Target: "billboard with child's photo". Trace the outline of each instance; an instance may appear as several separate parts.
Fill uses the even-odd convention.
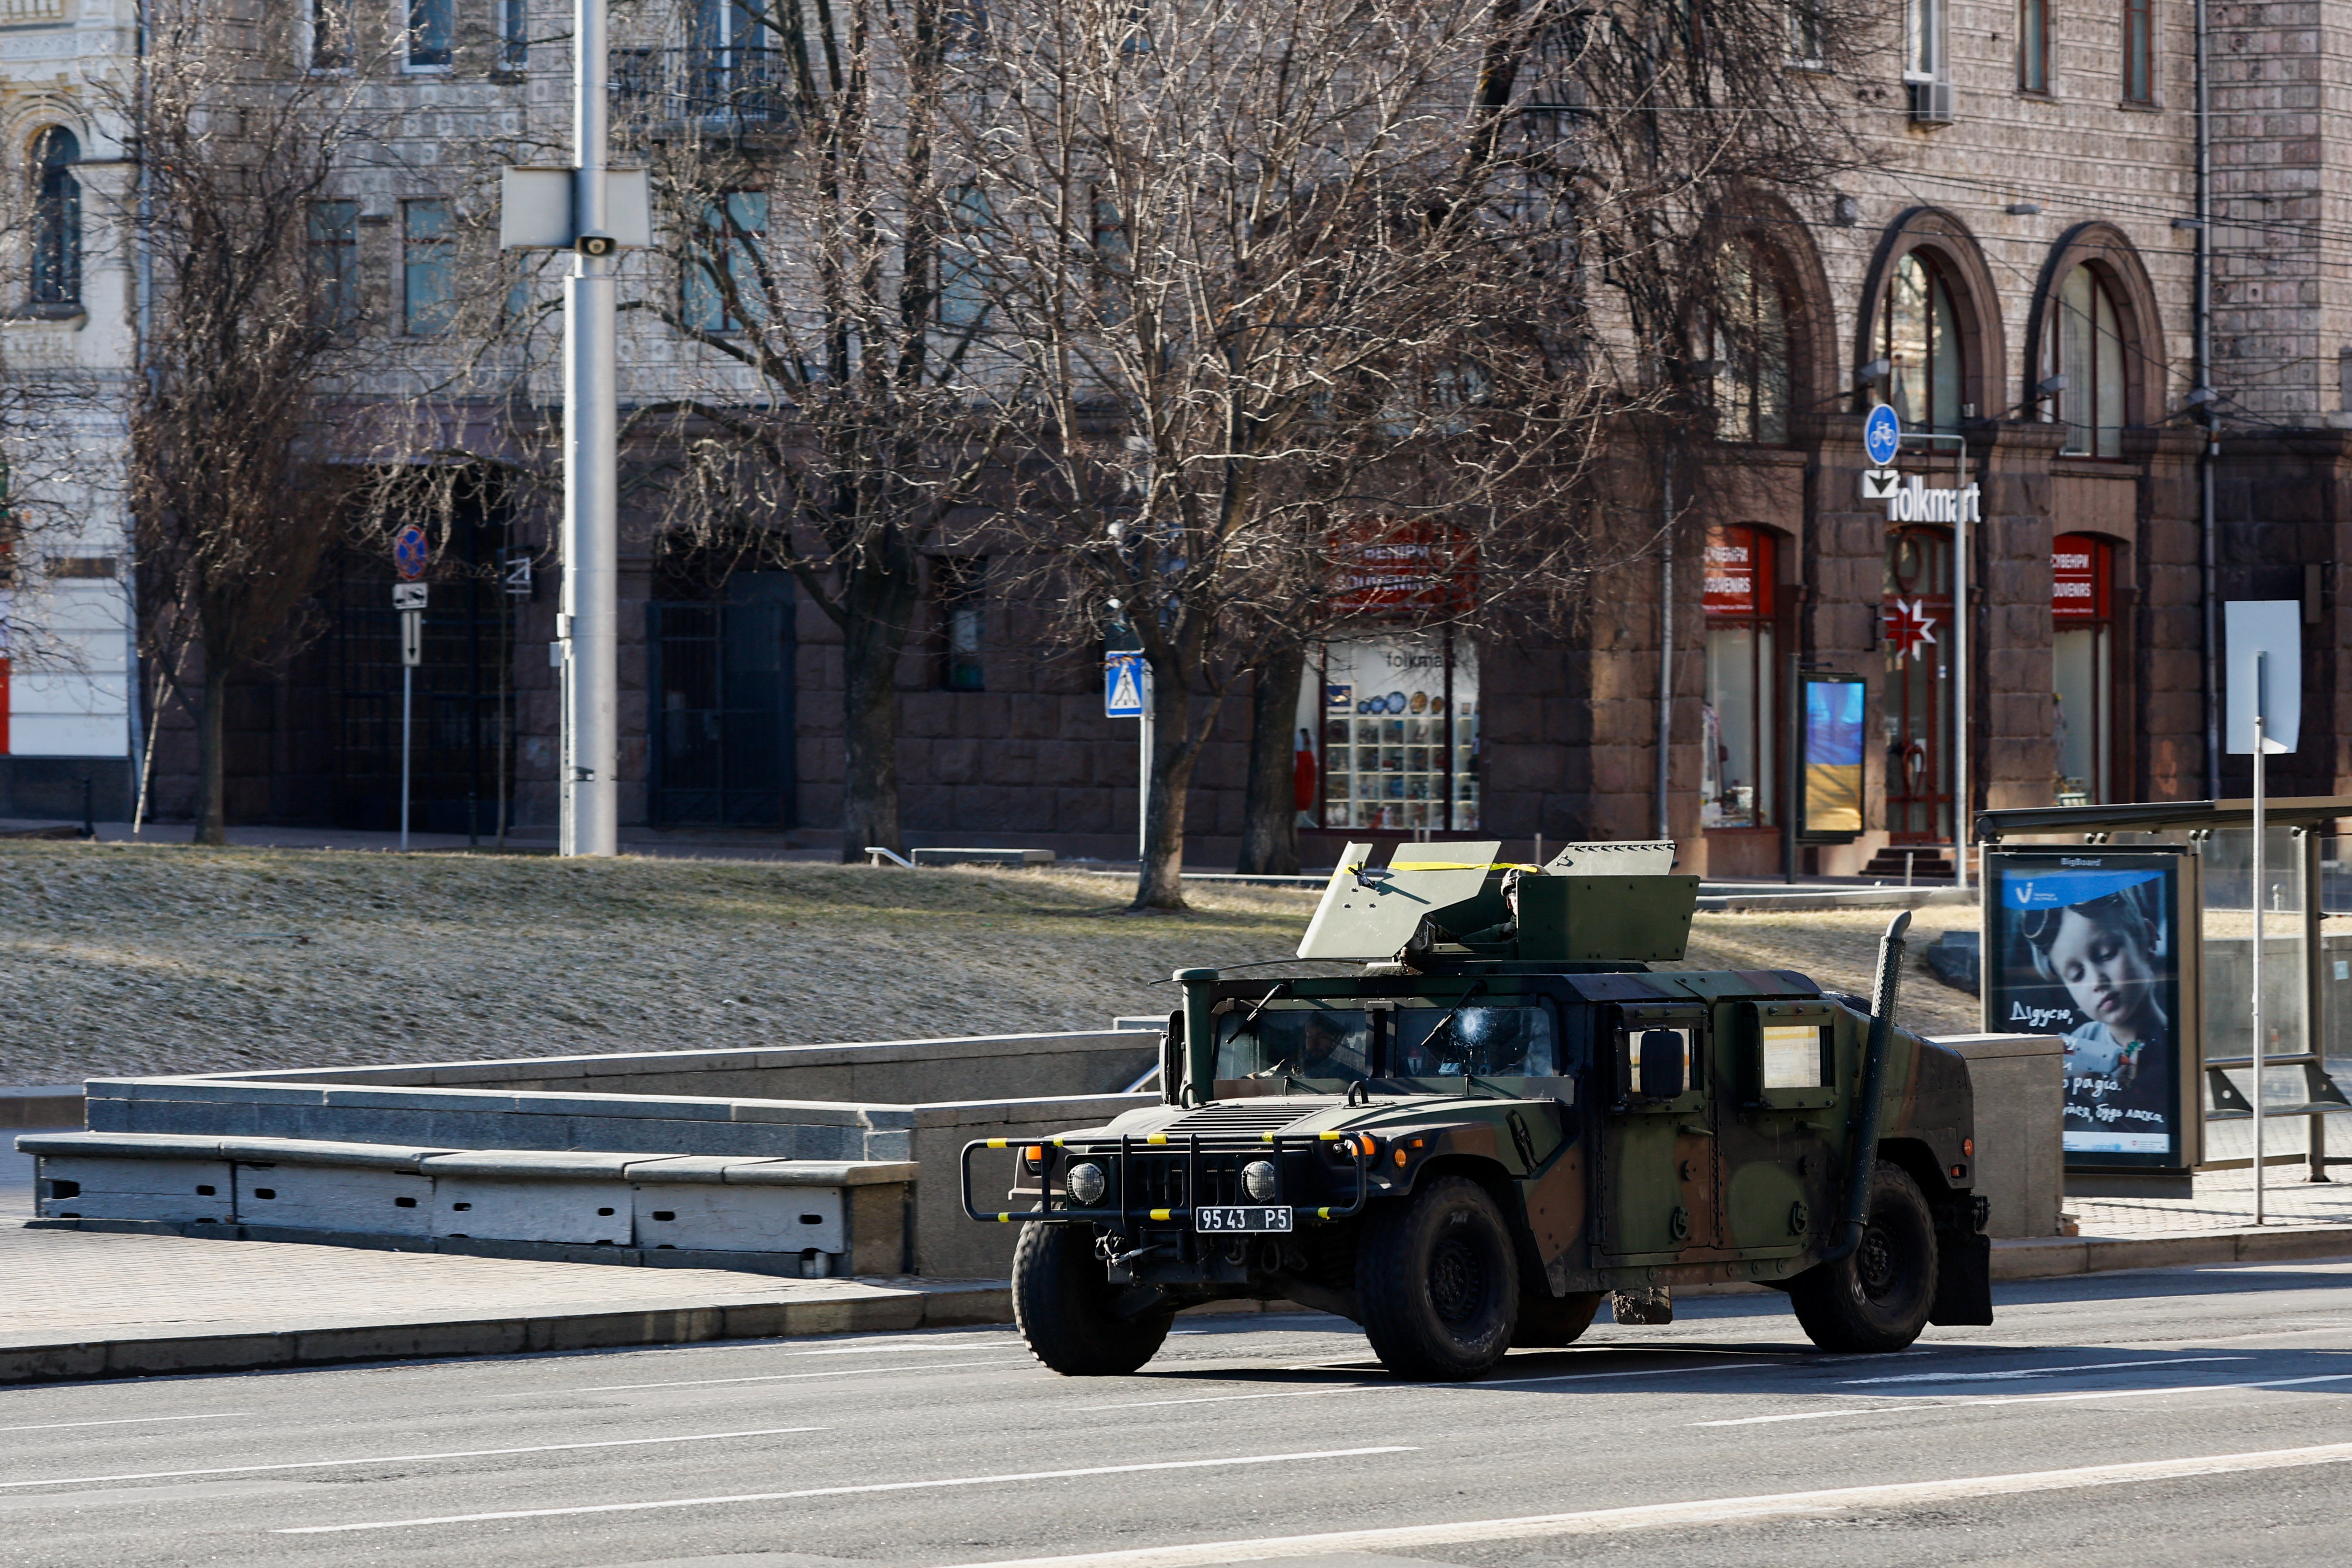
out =
[[[2183,931],[2184,887],[2194,865],[2179,853],[2089,850],[2082,852],[2001,851],[1985,857],[1984,1026],[1994,1032],[2057,1035],[2064,1042],[2063,1153],[2069,1168],[2180,1169],[2195,1162],[2199,1129],[2183,1121],[2200,1111],[2190,1083],[2195,1068],[2192,931]]]

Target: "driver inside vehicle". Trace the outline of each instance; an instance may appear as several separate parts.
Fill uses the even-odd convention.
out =
[[[1244,1015],[1229,1015],[1222,1022],[1218,1078],[1295,1078],[1306,1080],[1352,1082],[1370,1077],[1370,1023],[1368,1016],[1360,1010],[1298,1009],[1274,1008],[1259,1013],[1252,1023]]]

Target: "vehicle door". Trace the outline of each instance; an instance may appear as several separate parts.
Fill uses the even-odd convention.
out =
[[[1717,1247],[1715,1097],[1710,1089],[1710,1033],[1707,1009],[1698,1003],[1620,1005],[1604,1011],[1596,1076],[1608,1091],[1601,1108],[1599,1231],[1601,1251],[1608,1264],[1669,1263]]]
[[[1837,1087],[1854,1056],[1855,1032],[1851,1016],[1823,1001],[1763,1000],[1728,1004],[1723,1009],[1733,1110],[1723,1126],[1726,1244],[1749,1258],[1792,1256],[1827,1228],[1833,1194],[1833,1169],[1843,1121]]]

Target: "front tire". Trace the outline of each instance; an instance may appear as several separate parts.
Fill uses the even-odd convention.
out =
[[[1937,1272],[1937,1241],[1932,1214],[1915,1180],[1898,1165],[1882,1160],[1876,1164],[1868,1215],[1861,1243],[1848,1258],[1819,1265],[1792,1279],[1787,1287],[1798,1321],[1811,1340],[1822,1350],[1849,1353],[1887,1353],[1909,1347],[1926,1326],[1933,1302]]]
[[[1417,1380],[1458,1380],[1476,1376],[1498,1362],[1509,1347],[1517,1320],[1519,1279],[1512,1238],[1494,1201],[1475,1182],[1456,1175],[1437,1178],[1403,1203],[1381,1205],[1366,1221],[1358,1260],[1358,1292],[1364,1329],[1379,1359],[1399,1376]]]
[[[1090,1226],[1043,1223],[1025,1226],[1015,1250],[1011,1291],[1016,1327],[1037,1359],[1055,1372],[1069,1376],[1124,1375],[1135,1372],[1154,1355],[1169,1331],[1175,1306],[1147,1287],[1115,1287],[1093,1247],[1094,1232]]]

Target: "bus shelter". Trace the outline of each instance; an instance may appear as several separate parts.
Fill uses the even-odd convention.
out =
[[[2065,1156],[2068,1191],[2088,1194],[2186,1192],[2195,1172],[2249,1168],[2252,1163],[2253,1060],[2251,1011],[2253,947],[2259,930],[2263,1008],[2264,1166],[2302,1164],[2315,1182],[2352,1157],[2328,1155],[2328,1119],[2352,1112],[2336,1075],[2352,1068],[2352,919],[2331,931],[2325,908],[2338,818],[2352,817],[2352,796],[2274,798],[2266,801],[2263,888],[2252,887],[2252,803],[2247,799],[1989,810],[1974,819],[1984,857],[1979,995],[1987,1031],[2059,1033],[2068,1041]]]

